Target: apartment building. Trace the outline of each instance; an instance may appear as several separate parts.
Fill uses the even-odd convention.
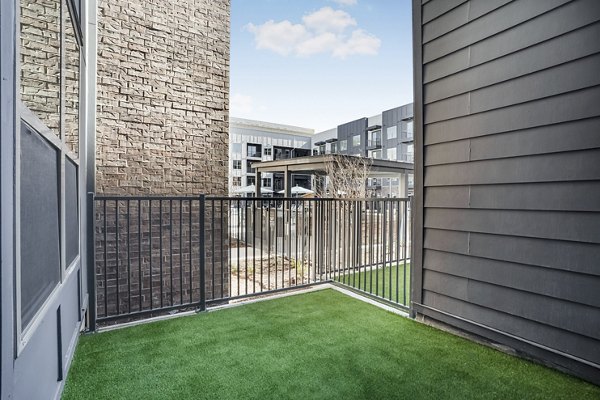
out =
[[[312,154],[341,154],[359,156],[370,158],[413,163],[414,159],[413,128],[413,103],[387,110],[374,116],[361,118],[339,125],[335,128],[317,133],[313,136]],[[399,194],[400,180],[391,178],[369,178],[367,184],[371,196],[382,197],[395,196]],[[409,173],[408,178],[409,193],[411,193],[413,185],[413,176]]]
[[[311,155],[312,139],[315,130],[300,127],[238,118],[231,118],[230,122],[229,171],[229,193],[234,194],[242,188],[256,183],[256,173],[250,164],[261,161],[269,161],[286,159]],[[278,191],[283,190],[284,174],[272,173],[262,176],[262,187],[268,191]],[[310,175],[293,175],[292,180],[293,186],[297,185],[308,188],[312,187]]]

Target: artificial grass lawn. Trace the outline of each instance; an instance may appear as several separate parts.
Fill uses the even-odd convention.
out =
[[[396,315],[329,289],[207,313],[81,337],[65,388],[63,399],[314,399],[432,399],[436,398],[453,399],[485,398],[510,399],[599,399],[600,388],[550,369],[513,357]]]
[[[404,264],[400,263],[397,267],[394,265],[383,268],[368,270],[364,269],[359,272],[347,274],[336,278],[335,280],[364,291],[407,306],[409,305],[410,293],[410,264],[406,263],[406,298],[404,298]]]

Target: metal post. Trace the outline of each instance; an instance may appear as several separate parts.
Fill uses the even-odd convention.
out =
[[[199,243],[200,245],[199,250],[200,288],[200,311],[206,311],[206,299],[205,276],[205,209],[205,195],[201,194],[199,197],[200,206],[199,207]]]
[[[88,212],[87,217],[87,225],[88,229],[87,242],[87,273],[88,295],[88,330],[93,332],[96,331],[96,284],[95,261],[95,212],[95,201],[93,192],[89,192],[87,195],[87,208]]]

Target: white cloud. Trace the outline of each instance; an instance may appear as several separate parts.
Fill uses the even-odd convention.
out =
[[[314,12],[306,15],[302,18],[303,24],[295,24],[287,20],[277,22],[270,20],[260,25],[248,24],[245,29],[254,34],[256,48],[268,50],[286,56],[290,54],[303,57],[318,54],[329,54],[334,57],[343,59],[350,56],[361,55],[377,55],[382,41],[374,35],[362,29],[358,29],[356,20],[347,12],[340,10],[335,10],[330,7],[324,7]],[[351,0],[339,0],[347,2]]]
[[[363,30],[354,30],[348,40],[336,47],[333,52],[334,56],[342,58],[353,55],[376,55],[381,44],[381,40],[375,36]]]
[[[329,0],[336,3],[341,6],[348,6],[355,5],[357,4],[357,0]]]
[[[251,113],[254,109],[254,101],[251,96],[245,95],[238,93],[234,93],[230,99],[230,110],[231,114],[242,115]]]
[[[330,7],[324,7],[314,12],[303,17],[303,22],[307,29],[320,33],[327,32],[342,32],[348,27],[357,25],[356,21],[351,15],[344,11],[340,10],[334,10]]]
[[[293,24],[287,20],[277,22],[270,20],[261,25],[248,24],[246,27],[255,37],[256,47],[259,49],[268,49],[282,55],[288,55],[296,47],[298,43],[305,39],[307,36],[306,28],[300,24]]]

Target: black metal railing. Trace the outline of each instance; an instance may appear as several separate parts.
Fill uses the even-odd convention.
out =
[[[324,282],[333,282],[406,307],[409,303],[409,269],[410,224],[408,199],[341,199],[194,197],[152,197],[92,196],[93,200],[94,232],[95,259],[93,263],[96,293],[93,297],[98,322],[107,322],[163,313],[174,310],[197,309],[203,310],[208,306],[238,299],[308,286]]]

